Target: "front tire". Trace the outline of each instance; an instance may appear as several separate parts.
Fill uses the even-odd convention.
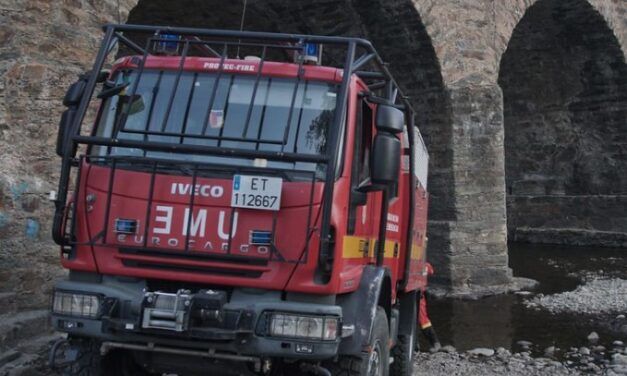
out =
[[[61,369],[61,376],[147,376],[151,374],[147,372],[136,363],[130,353],[119,350],[110,351],[106,356],[102,356],[100,352],[101,343],[93,340],[80,338],[70,339],[69,348],[76,352],[76,356],[75,361]]]
[[[331,364],[329,368],[333,376],[389,376],[389,360],[390,356],[389,345],[389,327],[386,313],[382,307],[377,307],[377,310],[369,343],[370,352],[362,354],[362,357],[345,356],[341,356],[337,362]]]
[[[94,341],[85,339],[74,339],[70,341],[69,346],[72,351],[76,351],[76,356],[75,361],[61,369],[61,376],[105,376],[102,367],[102,357],[100,354],[100,344]]]

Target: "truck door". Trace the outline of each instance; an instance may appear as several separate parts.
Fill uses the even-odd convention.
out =
[[[359,248],[363,252],[365,257],[372,250],[374,243],[373,232],[375,196],[374,192],[366,193],[356,191],[361,183],[368,181],[370,174],[370,158],[373,135],[374,118],[373,117],[374,111],[373,105],[360,98],[357,104],[357,111],[355,131],[355,138],[354,149],[352,158],[350,203],[348,219],[347,234],[358,238],[360,243]]]

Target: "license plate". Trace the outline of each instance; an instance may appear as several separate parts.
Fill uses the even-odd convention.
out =
[[[280,205],[282,186],[282,178],[259,176],[235,175],[233,181],[233,187],[231,201],[231,206],[234,207],[276,211],[280,209]]]

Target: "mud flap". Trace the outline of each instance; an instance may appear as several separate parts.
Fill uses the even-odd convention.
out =
[[[355,292],[339,297],[338,295],[337,304],[342,307],[343,317],[343,326],[354,326],[355,330],[352,336],[342,339],[338,351],[338,355],[350,355],[359,356],[368,344],[373,327],[378,305],[379,298],[384,281],[389,272],[386,268],[371,266],[366,266],[363,272],[359,287]]]
[[[398,302],[400,307],[399,311],[400,317],[399,322],[399,326],[398,335],[404,335],[410,335],[413,328],[413,322],[417,320],[418,298],[417,291],[410,291],[398,295]]]

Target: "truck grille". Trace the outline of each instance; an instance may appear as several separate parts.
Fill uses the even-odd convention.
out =
[[[175,271],[191,273],[209,274],[233,277],[258,278],[265,272],[270,270],[267,260],[258,259],[238,258],[228,258],[203,255],[193,255],[177,253],[167,253],[163,252],[121,248],[118,257],[124,266],[145,269]]]

